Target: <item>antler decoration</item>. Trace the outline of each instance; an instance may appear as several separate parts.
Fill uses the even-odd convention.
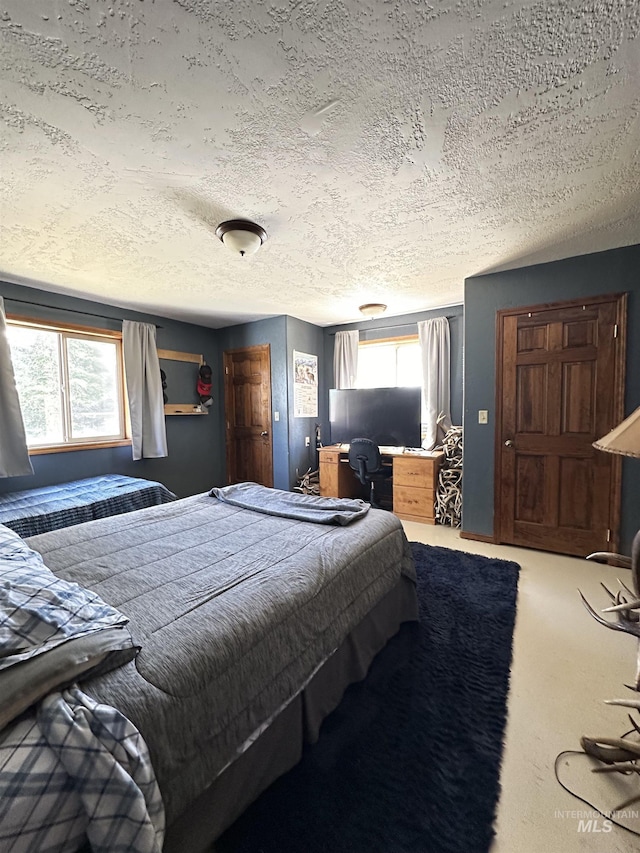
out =
[[[319,470],[313,471],[310,466],[304,475],[300,476],[298,469],[296,467],[296,478],[299,484],[294,487],[294,490],[302,492],[303,494],[320,495],[319,474]]]
[[[638,642],[634,685],[625,685],[640,694],[640,588],[639,583],[640,561],[640,533],[635,537],[632,558],[606,553],[594,554],[587,558],[602,562],[613,563],[618,566],[631,569],[631,588],[618,579],[620,589],[615,594],[601,583],[612,604],[601,612],[615,614],[615,622],[603,617],[589,604],[582,592],[578,590],[585,608],[597,622],[611,629],[627,633],[635,637]],[[599,760],[604,766],[594,768],[593,772],[603,773],[616,772],[626,774],[635,773],[640,775],[640,725],[629,715],[632,728],[630,732],[619,738],[602,737],[598,738],[581,737],[581,746],[585,753]],[[605,700],[607,704],[625,707],[640,712],[640,699]],[[614,811],[619,811],[640,800],[640,792],[618,806]]]
[[[600,615],[589,603],[580,590],[578,590],[585,608],[598,623],[613,630],[621,631],[633,635],[640,641],[640,596],[618,579],[621,589],[615,594],[603,584],[601,585],[611,600],[612,605],[602,610],[603,613],[615,613],[616,621],[612,622]],[[636,661],[636,671],[633,689],[640,692],[640,642],[639,642]]]

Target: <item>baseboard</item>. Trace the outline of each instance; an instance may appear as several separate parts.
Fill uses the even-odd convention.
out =
[[[495,537],[490,535],[481,534],[464,531],[460,531],[460,538],[465,539],[471,540],[478,541],[488,544],[498,544]]]

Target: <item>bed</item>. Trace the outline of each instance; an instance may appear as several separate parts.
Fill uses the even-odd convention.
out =
[[[205,850],[270,783],[299,760],[304,742],[317,740],[322,720],[337,706],[347,685],[364,677],[372,659],[404,622],[417,619],[414,569],[409,545],[397,517],[357,501],[298,495],[242,484],[180,500],[31,537],[26,544],[60,582],[81,585],[126,617],[136,655],[110,671],[76,679],[87,699],[119,710],[143,737],[164,804],[164,852]],[[78,850],[78,833],[86,820],[80,806],[69,845],[58,849]],[[10,810],[2,813],[0,797],[0,849],[9,837]],[[29,709],[17,722],[25,726],[35,711]]]
[[[26,490],[0,494],[0,523],[10,528],[24,538],[96,519],[132,511],[176,500],[176,495],[159,482],[117,474],[108,474]]]

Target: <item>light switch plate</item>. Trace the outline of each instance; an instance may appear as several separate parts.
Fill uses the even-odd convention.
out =
[[[487,424],[488,422],[488,410],[478,410],[478,423],[481,424]]]
[[[274,421],[278,422],[280,418],[280,414],[279,411],[274,411]]]

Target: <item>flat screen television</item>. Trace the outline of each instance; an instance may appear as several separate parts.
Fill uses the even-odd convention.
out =
[[[388,446],[421,447],[421,389],[417,387],[393,387],[389,388],[347,389],[329,389],[329,414],[331,443],[350,443],[351,439],[357,437],[366,437],[379,445]]]

